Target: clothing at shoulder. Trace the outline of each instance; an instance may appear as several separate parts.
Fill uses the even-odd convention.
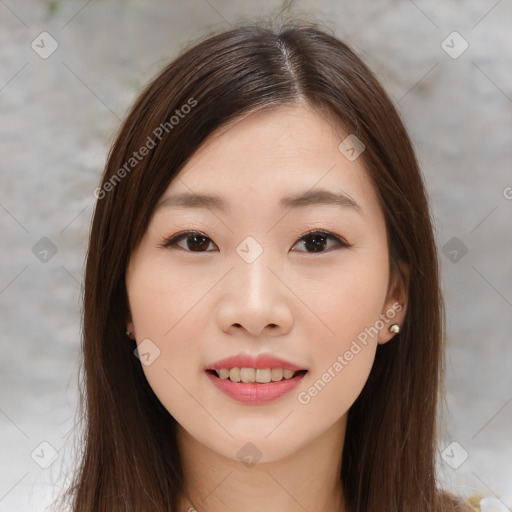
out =
[[[480,495],[473,495],[471,496],[465,500],[465,504],[469,505],[471,507],[472,511],[473,512],[482,512],[481,510],[480,501],[483,497]]]
[[[503,502],[496,498],[492,497],[485,497],[481,495],[473,495],[467,499],[466,502],[472,509],[475,512],[506,512],[509,510]]]

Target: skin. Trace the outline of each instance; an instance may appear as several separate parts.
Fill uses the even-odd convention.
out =
[[[326,115],[302,104],[252,113],[210,137],[191,158],[161,197],[177,192],[212,193],[223,197],[231,207],[225,212],[197,208],[157,207],[142,241],[130,259],[126,279],[130,309],[128,321],[138,345],[148,337],[161,353],[151,364],[143,366],[147,380],[162,403],[179,423],[178,439],[188,487],[179,509],[185,511],[193,505],[200,512],[281,510],[287,512],[346,510],[339,476],[348,410],[358,397],[371,371],[378,344],[391,341],[390,324],[402,324],[406,309],[406,289],[399,279],[389,275],[388,247],[383,213],[361,157],[350,162],[337,148],[347,134]],[[309,370],[296,389],[275,401],[262,405],[244,404],[231,399],[214,387],[202,369],[208,364],[240,352],[252,355],[272,354]],[[307,391],[351,346],[356,337],[399,303],[401,308],[362,348],[307,404],[298,402],[298,394]],[[303,208],[280,209],[280,198],[310,190],[324,189],[349,194],[361,210],[339,205],[314,205]],[[311,241],[306,248],[300,238],[311,229],[324,229],[342,237],[351,247],[341,247],[334,240],[324,239],[323,252],[313,252]],[[186,230],[197,230],[208,237],[197,253],[183,240],[173,247],[161,247],[167,237]],[[249,235],[264,249],[252,264],[241,258],[235,248]],[[248,441],[262,453],[258,463],[248,468],[236,455]]]

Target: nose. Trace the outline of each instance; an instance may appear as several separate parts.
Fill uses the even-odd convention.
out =
[[[225,279],[222,287],[220,304],[217,312],[219,325],[224,332],[234,334],[241,329],[254,336],[279,336],[289,332],[293,324],[292,303],[293,295],[283,282],[283,278],[279,274],[279,269],[263,254],[255,261],[248,263],[240,258],[234,261],[234,267]]]

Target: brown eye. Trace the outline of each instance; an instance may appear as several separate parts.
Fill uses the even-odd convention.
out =
[[[325,247],[328,247],[330,242],[334,242],[334,248],[339,247],[348,247],[350,246],[339,237],[330,232],[324,231],[313,231],[308,233],[299,239],[298,243],[302,242],[302,246],[307,250],[298,252],[307,252],[311,253],[324,252],[328,252]],[[332,247],[332,243],[330,248]]]
[[[180,248],[190,252],[212,252],[207,250],[209,246],[213,243],[209,237],[199,232],[186,232],[174,236],[167,240],[163,245],[165,247],[172,247],[177,246]],[[181,242],[186,242],[182,245],[180,245]]]

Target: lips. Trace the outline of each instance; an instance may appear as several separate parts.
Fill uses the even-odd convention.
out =
[[[227,396],[239,402],[256,405],[271,402],[291,392],[305,376],[308,370],[288,361],[269,355],[262,355],[255,357],[244,355],[239,355],[220,360],[204,368],[206,374],[213,385]],[[267,377],[263,379],[256,378],[265,382],[244,382],[244,373],[253,377],[258,370]],[[231,373],[238,377],[234,382],[225,375],[228,369]],[[282,380],[275,381],[268,378],[271,371],[273,376],[283,376]]]

